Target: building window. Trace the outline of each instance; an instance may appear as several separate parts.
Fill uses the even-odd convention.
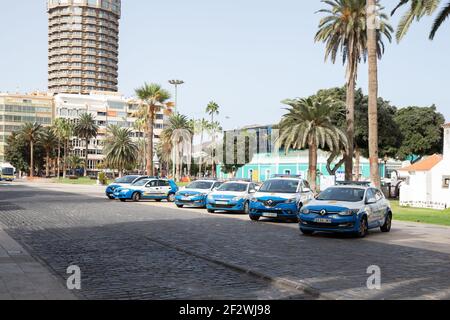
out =
[[[285,170],[284,173],[286,175],[291,175],[291,170]]]
[[[450,188],[450,176],[443,176],[443,188],[448,189]]]

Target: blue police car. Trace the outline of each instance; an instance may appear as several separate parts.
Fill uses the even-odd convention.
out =
[[[181,190],[176,193],[175,199],[175,203],[177,207],[182,208],[185,206],[204,208],[206,207],[206,200],[208,195],[215,189],[221,186],[224,183],[216,180],[199,180],[191,183]]]
[[[315,197],[307,181],[298,176],[289,175],[285,176],[276,176],[266,181],[250,200],[250,211],[249,215],[251,220],[258,221],[261,217],[292,220],[297,220],[300,209],[307,203]]]
[[[112,184],[108,185],[105,191],[106,195],[108,199],[113,200],[115,199],[114,192],[117,188],[123,187],[130,186],[134,183],[135,183],[141,180],[151,178],[148,176],[134,175],[130,175],[120,178],[116,179]]]
[[[174,181],[166,179],[150,178],[152,179],[144,179],[134,183],[134,184],[126,187],[122,187],[115,189],[114,193],[114,197],[125,203],[127,200],[131,200],[135,202],[139,202],[141,200],[154,200],[158,201],[166,200],[169,202],[175,202],[175,195],[178,190],[178,187]]]
[[[237,212],[248,214],[250,213],[250,196],[256,193],[257,187],[253,182],[243,181],[230,181],[224,183],[207,197],[207,209],[209,213],[215,213],[216,211]]]
[[[316,232],[349,233],[356,235],[360,237],[365,237],[370,229],[380,228],[382,232],[388,232],[391,230],[392,218],[392,210],[389,202],[384,195],[379,189],[368,186],[360,185],[342,185],[328,188],[324,191],[315,199],[302,208],[300,215],[300,229],[303,234],[310,235]]]

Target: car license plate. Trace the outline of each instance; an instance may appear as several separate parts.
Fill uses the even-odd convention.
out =
[[[331,221],[333,220],[329,219],[318,218],[313,221],[317,223],[323,223],[330,224],[333,222]]]
[[[189,201],[192,199],[189,197],[183,197],[182,200],[185,201]]]
[[[228,201],[216,201],[216,204],[220,205],[224,205],[228,204]]]
[[[277,218],[278,216],[278,214],[276,213],[263,213],[263,217],[273,218]]]

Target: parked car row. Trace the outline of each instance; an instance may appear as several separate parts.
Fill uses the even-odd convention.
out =
[[[392,223],[392,210],[389,202],[380,190],[372,187],[368,184],[346,183],[328,188],[315,197],[307,181],[298,176],[286,175],[277,175],[266,181],[260,186],[251,181],[239,180],[223,181],[208,179],[195,181],[180,189],[173,180],[146,176],[128,176],[117,180],[106,188],[106,194],[109,199],[117,199],[123,202],[130,201],[138,202],[145,199],[159,201],[165,200],[174,203],[179,208],[189,207],[204,208],[210,213],[214,213],[218,211],[247,214],[251,220],[257,221],[263,218],[289,220],[298,222],[301,232],[306,235],[311,235],[316,232],[350,233],[364,238],[370,229],[380,228],[384,232],[390,232]]]

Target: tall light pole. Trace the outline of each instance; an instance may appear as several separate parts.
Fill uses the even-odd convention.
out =
[[[185,82],[181,80],[170,80],[169,83],[175,87],[175,110],[177,109],[178,105],[178,86],[183,85]]]

